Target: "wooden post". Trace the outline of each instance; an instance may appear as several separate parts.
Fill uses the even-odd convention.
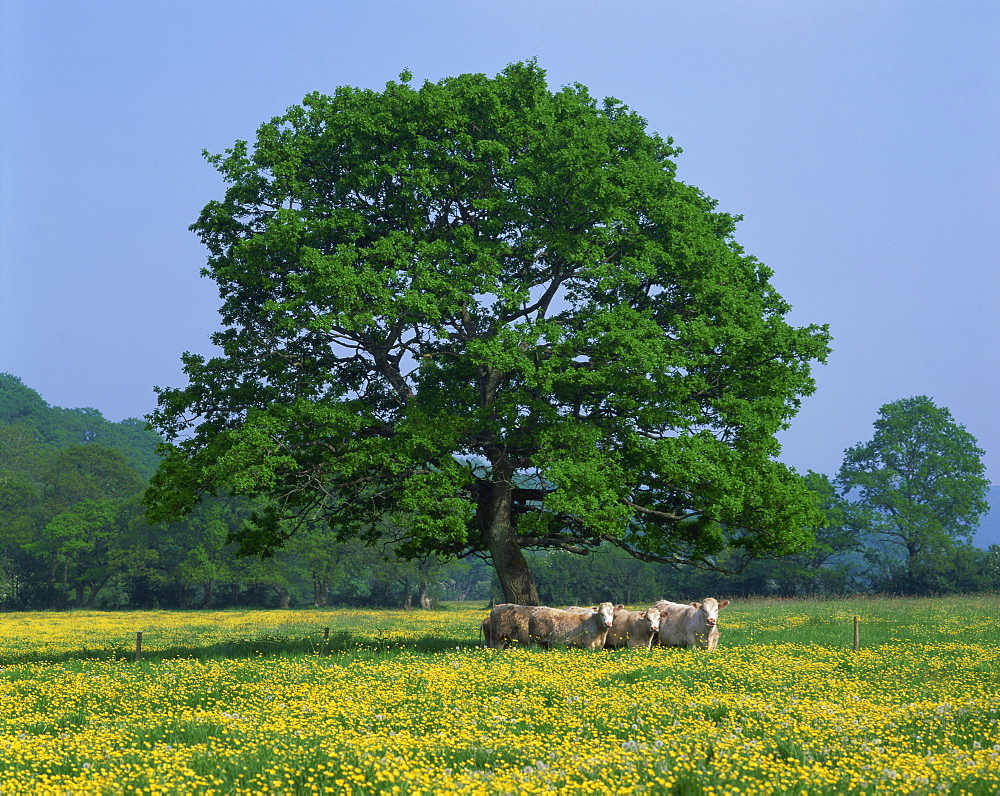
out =
[[[140,661],[141,657],[142,643],[142,632],[138,631],[136,634],[136,641],[135,658],[136,662]]]
[[[854,618],[854,627],[853,646],[853,650],[858,652],[859,648],[859,616],[855,615]]]
[[[327,649],[329,638],[330,628],[325,626],[323,634],[323,646],[321,654],[325,654]]]

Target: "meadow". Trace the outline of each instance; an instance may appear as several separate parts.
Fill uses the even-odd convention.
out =
[[[0,618],[0,793],[12,793],[659,793],[672,794],[997,793],[1000,789],[1000,638],[997,596],[955,598],[735,602],[720,614],[721,644],[716,652],[670,649],[608,651],[483,649],[477,633],[484,605],[428,611],[305,610],[295,611],[10,613]],[[860,650],[853,650],[853,616],[860,616]],[[135,632],[142,631],[142,657],[136,661]]]

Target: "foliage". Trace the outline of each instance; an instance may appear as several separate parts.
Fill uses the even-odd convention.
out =
[[[530,560],[537,579],[540,598],[545,605],[592,605],[604,601],[633,604],[643,602],[652,603],[669,581],[674,571],[670,566],[642,562],[614,545],[606,544],[586,556],[578,556],[559,550],[534,555]]]
[[[0,406],[5,406],[10,423],[0,423],[0,604],[8,608],[123,607],[178,607],[249,604],[273,606],[314,603],[318,588],[325,588],[322,604],[414,604],[447,594],[444,586],[470,565],[407,562],[395,555],[392,540],[387,537],[377,549],[338,542],[328,526],[321,524],[299,535],[283,554],[267,561],[238,560],[229,537],[244,524],[252,509],[246,501],[232,498],[207,500],[182,521],[154,527],[145,521],[136,498],[146,483],[127,452],[94,441],[68,444],[79,437],[56,422],[61,418],[95,417],[95,413],[53,409],[16,379],[0,377]],[[474,580],[461,593],[486,598],[488,590]]]
[[[98,410],[90,408],[65,409],[48,405],[36,391],[24,385],[22,381],[13,375],[0,372],[0,436],[7,437],[7,443],[0,439],[0,465],[10,457],[3,454],[11,443],[9,435],[14,434],[22,440],[29,439],[45,448],[62,448],[93,443],[118,451],[141,476],[148,477],[156,470],[160,460],[156,450],[163,439],[149,430],[144,420],[130,417],[116,424],[106,420]]]
[[[813,388],[809,363],[826,358],[828,335],[822,327],[793,328],[784,319],[789,308],[769,282],[771,272],[733,241],[736,218],[717,211],[715,201],[675,178],[674,144],[646,131],[644,120],[613,98],[598,102],[580,84],[550,92],[542,70],[533,62],[512,65],[494,78],[470,73],[417,87],[391,81],[382,92],[340,87],[331,97],[316,93],[259,128],[253,146],[243,141],[209,159],[229,185],[223,200],[209,202],[193,227],[211,252],[205,273],[220,285],[224,330],[212,337],[223,353],[213,359],[184,355],[188,387],[161,390],[152,422],[171,442],[146,499],[153,519],[178,518],[208,493],[266,497],[269,506],[236,535],[245,551],[269,553],[285,543],[288,516],[325,520],[343,537],[370,538],[386,519],[409,532],[411,554],[490,555],[507,600],[532,603],[538,598],[522,549],[562,549],[583,553],[606,541],[647,560],[711,564],[726,545],[746,555],[792,552],[806,547],[820,518],[800,480],[775,458],[775,438]]]
[[[181,520],[152,527],[141,513],[136,497],[145,482],[125,452],[98,443],[70,444],[47,442],[28,420],[39,416],[37,394],[26,388],[19,393],[33,409],[0,426],[0,605],[6,608],[155,608],[249,606],[419,606],[443,600],[503,600],[503,593],[493,571],[480,555],[454,561],[431,555],[413,558],[406,527],[380,522],[372,540],[345,538],[319,519],[287,526],[289,541],[269,559],[238,558],[232,538],[246,522],[255,505],[245,498],[208,498]],[[856,524],[858,514],[825,475],[809,473],[802,479],[823,515],[813,547],[787,556],[755,559],[735,574],[641,561],[608,541],[580,556],[561,549],[528,551],[542,602],[559,605],[612,601],[641,604],[663,597],[689,602],[710,595],[828,595],[864,591],[968,593],[1000,590],[1000,548],[981,550],[955,540],[916,560],[911,574],[906,559],[885,542],[878,544]],[[722,551],[714,558],[720,570],[741,568],[737,551]]]
[[[986,496],[989,485],[975,438],[962,426],[956,423],[947,408],[938,407],[925,395],[888,403],[880,408],[873,439],[847,450],[837,481],[844,493],[853,496],[849,512],[851,525],[885,541],[885,546],[874,551],[903,591],[934,591],[942,584],[928,574],[938,569],[941,556],[950,553],[956,541],[971,539],[981,515],[988,510]]]
[[[842,594],[856,591],[855,575],[852,563],[862,546],[859,531],[847,522],[850,503],[836,491],[836,487],[827,476],[810,471],[804,478],[805,485],[815,494],[825,520],[817,531],[814,544],[806,550],[772,561],[753,562],[743,577],[746,581],[743,592],[749,594],[770,594],[777,593],[789,596],[825,594]]]

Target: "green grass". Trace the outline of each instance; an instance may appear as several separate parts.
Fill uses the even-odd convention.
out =
[[[166,792],[340,792],[461,793],[604,792],[623,787],[650,793],[916,793],[995,793],[1000,777],[1000,639],[995,620],[1000,599],[991,595],[967,598],[736,601],[720,613],[722,637],[719,650],[486,650],[479,643],[482,603],[429,612],[343,610],[29,614],[4,616],[0,630],[0,792],[130,792],[157,787]],[[143,631],[143,660],[134,661],[135,630]],[[853,616],[859,616],[861,648],[853,651]]]

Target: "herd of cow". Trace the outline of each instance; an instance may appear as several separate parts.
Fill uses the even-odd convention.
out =
[[[644,647],[649,648],[655,644],[670,647],[695,647],[703,649],[715,649],[719,641],[718,612],[730,602],[707,598],[700,602],[684,604],[660,600],[644,611],[632,611],[608,601],[586,608],[576,606],[560,609],[543,606],[527,606],[507,603],[495,605],[482,623],[482,633],[488,647],[501,650],[513,643],[523,645],[578,647],[591,650]]]

